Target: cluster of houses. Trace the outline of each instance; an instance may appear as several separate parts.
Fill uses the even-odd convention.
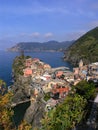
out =
[[[25,78],[30,77],[31,79],[31,86],[33,86],[34,91],[34,95],[37,97],[39,93],[43,93],[45,94],[50,93],[50,97],[51,97],[47,102],[46,107],[47,109],[51,109],[51,107],[53,107],[57,105],[60,101],[64,99],[69,92],[70,92],[71,88],[72,85],[76,85],[78,83],[82,80],[94,80],[94,81],[98,80],[98,63],[93,63],[89,65],[83,65],[83,61],[81,60],[80,59],[79,66],[80,67],[74,68],[73,67],[73,72],[69,71],[70,70],[66,67],[51,68],[51,66],[50,65],[45,63],[41,61],[37,58],[27,58],[25,62],[25,69],[23,69],[24,77]]]
[[[83,61],[81,60],[80,59],[79,66],[80,67],[74,68],[73,67],[74,78],[74,82],[75,80],[74,85],[81,81],[81,80],[85,80],[89,81],[92,80],[92,81],[97,83],[98,81],[98,62],[89,64],[90,65],[83,65]]]

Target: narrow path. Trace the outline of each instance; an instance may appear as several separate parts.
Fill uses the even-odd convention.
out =
[[[20,104],[22,104],[30,101],[34,101],[36,99],[32,98],[24,101],[21,101],[17,103],[13,103],[12,102],[11,107],[14,107]],[[41,97],[41,101],[45,104],[48,103],[42,98]]]
[[[34,101],[36,99],[32,98],[24,101],[21,101],[17,103],[13,103],[12,102],[11,107],[14,107],[20,104],[22,104],[30,101]]]

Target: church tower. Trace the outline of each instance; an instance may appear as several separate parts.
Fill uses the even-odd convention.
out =
[[[79,63],[79,68],[83,67],[83,63],[82,58]]]

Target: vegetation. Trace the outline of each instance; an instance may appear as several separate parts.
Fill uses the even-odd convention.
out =
[[[20,125],[18,126],[18,130],[31,130],[31,128],[32,128],[30,124],[29,125],[26,121],[22,121]]]
[[[92,104],[91,100],[94,100],[95,97],[97,92],[95,86],[96,85],[92,82],[82,81],[75,86],[76,92],[77,93],[82,96],[87,100],[87,104],[85,110],[86,108],[85,118],[82,120],[84,120],[84,124],[85,123],[89,116],[91,112],[93,102]]]
[[[51,98],[50,93],[51,92],[47,93],[46,93],[44,97],[44,100],[47,101]]]
[[[85,112],[84,109],[86,105],[87,101],[86,103],[86,99],[85,99],[81,96],[77,94],[73,95],[71,95],[67,96],[67,97],[63,103],[57,106],[57,108],[50,111],[49,110],[49,114],[48,112],[45,117],[42,121],[42,130],[69,130],[75,127],[83,118],[84,112]]]
[[[0,89],[2,86],[6,86],[6,83],[2,80],[0,80]]]
[[[82,59],[83,59],[84,63],[86,64],[91,62],[95,62],[98,61],[98,27],[97,27],[92,30],[88,32],[77,40],[73,45],[68,48],[65,54],[65,60],[67,60],[71,62],[75,65],[78,65],[79,60]]]
[[[93,99],[95,98],[96,92],[95,86],[93,82],[90,83],[84,80],[80,82],[75,86],[76,90],[77,93],[82,96],[86,99],[88,100]]]
[[[3,96],[0,95],[0,130],[8,130],[13,129],[12,117],[13,113],[13,112],[9,106],[11,99],[12,94],[10,93],[8,93]]]
[[[13,114],[13,111],[11,110],[10,105],[12,97],[12,93],[8,93],[4,95],[2,93],[2,88],[6,86],[6,83],[2,80],[0,80],[0,86],[1,90],[0,97],[0,130],[9,130],[13,128],[12,122],[12,118],[11,118]]]
[[[17,129],[13,121],[13,117],[14,113],[12,109],[11,108],[11,104],[13,95],[12,92],[9,92],[4,95],[0,94],[0,130],[31,130],[31,125],[26,122],[27,121],[22,121],[20,125],[19,125]],[[2,80],[0,80],[0,86],[5,85],[5,82]]]
[[[23,42],[19,43],[15,46],[9,49],[9,51],[18,51],[23,50],[28,52],[29,51],[59,51],[66,50],[64,49],[70,46],[68,45],[70,45],[74,42],[72,41],[67,41],[61,42],[53,41],[49,41],[47,42],[42,43],[38,42]]]
[[[21,55],[16,57],[13,62],[12,68],[14,71],[14,76],[17,77],[20,75],[23,75],[23,69],[25,69],[25,60],[32,57],[28,56],[24,56],[23,52]]]
[[[0,94],[3,95],[5,94],[7,90],[6,83],[2,80],[0,80]]]
[[[81,82],[76,85],[77,86],[71,87],[74,89],[71,91],[75,93],[70,93],[66,98],[63,103],[58,105],[55,109],[53,109],[47,113],[46,114],[43,120],[42,121],[42,129],[40,130],[70,130],[76,126],[80,124],[78,123],[83,123],[83,121],[85,121],[87,117],[90,112],[91,108],[91,103],[89,103],[90,98],[91,99],[95,99],[94,98],[96,94],[96,92],[95,85],[91,82],[92,83],[88,83],[87,81],[81,81]]]
[[[29,56],[24,56],[23,54],[21,55],[16,57],[14,60],[12,67],[14,71],[14,75],[16,78],[20,75],[23,75],[23,69],[25,69],[25,60],[31,57]]]
[[[45,115],[44,119],[42,119],[42,128],[39,130],[70,130],[80,123],[81,123],[88,113],[90,109],[90,108],[86,106],[89,106],[88,102],[89,100],[94,98],[95,94],[95,87],[93,83],[92,82],[88,83],[87,81],[82,81],[75,86],[76,93],[69,94],[66,98],[63,103],[60,104],[55,108],[51,110]],[[13,94],[10,92],[4,95],[1,94],[0,97],[0,130],[30,130],[32,129],[31,125],[26,122],[27,121],[22,121],[20,125],[19,125],[17,129],[15,125],[13,122],[13,115],[14,113],[11,108],[11,103]],[[2,80],[0,80],[0,86],[4,85],[4,86],[6,85],[4,81]],[[48,93],[46,96],[45,94],[45,96],[46,101],[49,97]],[[37,129],[36,127],[35,129]]]
[[[13,68],[15,76],[15,77],[19,76],[20,75],[18,74],[23,75],[24,64],[25,60],[23,57],[24,56],[17,56],[14,61],[13,64],[12,68]]]

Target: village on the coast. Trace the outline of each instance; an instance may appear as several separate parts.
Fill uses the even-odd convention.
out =
[[[30,77],[31,79],[31,83],[30,85],[32,89],[33,87],[34,93],[33,97],[36,98],[37,98],[40,93],[46,94],[48,93],[50,94],[50,98],[48,99],[46,103],[46,107],[45,110],[47,111],[54,107],[59,103],[63,101],[64,98],[65,100],[66,95],[71,91],[72,85],[76,85],[78,83],[83,80],[92,81],[95,83],[97,83],[98,81],[98,62],[89,64],[90,65],[84,65],[82,60],[80,60],[79,65],[77,68],[73,68],[73,72],[68,69],[70,68],[64,67],[52,68],[50,65],[43,62],[40,59],[36,58],[28,58],[27,60],[26,58],[24,65],[25,63],[25,69],[23,69],[23,77],[26,78]]]

